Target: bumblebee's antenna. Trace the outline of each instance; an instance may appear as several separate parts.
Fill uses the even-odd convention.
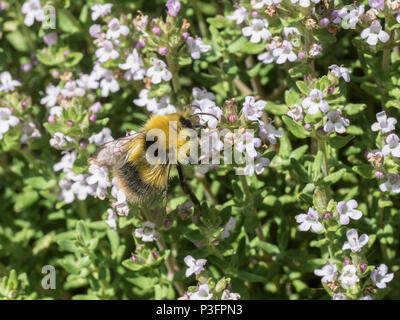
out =
[[[205,115],[213,117],[218,121],[219,121],[218,117],[213,114],[208,113],[204,113],[203,112],[199,113],[195,113],[189,116],[191,117],[201,115]]]

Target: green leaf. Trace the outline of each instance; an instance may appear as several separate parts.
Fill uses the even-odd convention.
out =
[[[351,141],[354,137],[355,136],[349,135],[345,136],[337,135],[336,136],[329,139],[328,142],[332,147],[338,149],[343,147]]]
[[[18,51],[24,52],[28,52],[30,49],[27,41],[23,34],[19,31],[15,31],[7,34],[6,37],[7,41]]]
[[[331,185],[339,181],[343,176],[346,171],[346,169],[344,168],[336,172],[330,174],[323,179],[323,183],[326,185]]]
[[[297,88],[299,89],[302,94],[303,92],[303,94],[308,96],[310,93],[311,89],[302,81],[297,81],[296,84]]]
[[[322,166],[323,158],[323,151],[321,150],[320,149],[315,157],[315,159],[313,165],[313,180],[315,183],[318,179],[319,178]]]
[[[363,111],[366,107],[366,104],[348,104],[343,108],[344,112],[348,115],[354,115],[358,114]]]
[[[68,11],[59,9],[57,12],[58,24],[61,30],[67,33],[75,33],[80,31],[80,25],[79,20],[78,20]]]
[[[266,278],[260,275],[257,275],[257,274],[244,271],[240,271],[242,272],[238,272],[237,277],[241,279],[242,280],[250,282],[263,282],[267,279]]]
[[[268,101],[265,110],[269,113],[271,113],[275,115],[281,115],[286,114],[289,110],[289,108],[284,104],[277,104],[273,102]]]
[[[375,177],[374,174],[374,169],[371,165],[367,164],[362,164],[360,165],[356,165],[352,167],[352,170],[358,174],[362,177],[366,179],[372,179]]]
[[[312,73],[312,71],[311,67],[307,64],[299,64],[290,69],[289,70],[288,72],[291,78],[301,78],[305,76],[303,75],[307,75]]]
[[[301,146],[292,151],[289,157],[289,158],[293,158],[297,160],[301,160],[300,159],[305,153],[308,149],[309,147],[308,145],[304,145],[302,146]]]
[[[301,165],[299,161],[294,158],[291,158],[290,161],[292,167],[300,178],[301,182],[306,183],[307,183],[309,179],[308,176],[307,172],[303,166],[304,165]]]
[[[287,128],[292,134],[298,138],[302,139],[308,137],[310,133],[299,123],[295,121],[291,118],[283,114],[282,119],[285,124]]]

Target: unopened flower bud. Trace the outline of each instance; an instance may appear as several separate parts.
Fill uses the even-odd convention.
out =
[[[95,103],[89,108],[92,113],[97,113],[101,110],[102,106],[100,102],[97,102]]]
[[[329,220],[331,218],[331,214],[328,212],[326,213],[325,213],[323,217],[325,220]]]
[[[345,267],[346,266],[350,264],[350,261],[349,260],[345,260],[343,263]]]
[[[145,42],[144,40],[140,40],[140,41],[136,43],[135,48],[138,50],[140,50],[145,47]]]
[[[81,141],[80,143],[80,147],[85,148],[87,145],[88,144],[84,141]]]
[[[338,16],[339,15],[337,10],[333,10],[331,13],[331,15],[330,15],[332,19],[336,19]]]
[[[330,94],[334,92],[335,88],[334,86],[330,86],[328,89],[328,93],[330,93]]]
[[[68,49],[63,52],[63,53],[66,58],[70,53],[70,52]]]
[[[189,37],[189,33],[188,32],[184,32],[182,35],[182,38],[185,42]]]
[[[72,126],[73,125],[73,121],[71,120],[69,120],[65,123],[69,126]]]
[[[165,222],[165,226],[168,227],[170,227],[172,225],[172,221],[168,220]]]
[[[131,259],[132,263],[135,263],[136,261],[136,256],[132,255]]]
[[[259,15],[257,11],[253,11],[251,14],[253,18],[257,18]]]
[[[157,251],[153,251],[155,252],[152,252],[153,257],[156,259],[159,257],[159,253]]]
[[[299,52],[298,54],[298,58],[301,59],[305,58],[305,53],[303,52]]]
[[[320,20],[320,24],[322,27],[326,27],[329,23],[330,22],[328,18],[324,18]]]
[[[237,116],[233,114],[230,114],[228,118],[229,122],[233,123],[237,121]]]
[[[367,267],[367,264],[363,263],[365,264],[361,264],[360,268],[363,273],[366,269]]]
[[[167,52],[167,48],[165,47],[160,47],[158,51],[160,55],[165,55]]]
[[[304,125],[304,129],[308,130],[306,131],[311,131],[311,127],[312,129],[311,124],[307,123]]]
[[[22,105],[23,108],[26,108],[28,106],[28,102],[25,100],[24,100],[21,105]]]
[[[197,247],[201,247],[203,245],[202,242],[196,242],[193,244]]]
[[[48,118],[48,122],[51,123],[55,123],[55,116],[54,115],[50,115]]]
[[[91,122],[95,122],[96,120],[96,116],[97,115],[94,114],[90,115],[89,120]]]
[[[153,30],[151,30],[154,35],[159,35],[161,34],[161,30],[160,27],[156,26],[151,29]]]
[[[375,173],[375,177],[378,179],[382,179],[384,177],[384,173],[381,171],[376,171]]]

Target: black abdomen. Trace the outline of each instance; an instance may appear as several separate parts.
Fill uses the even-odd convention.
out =
[[[120,174],[119,172],[119,177],[123,180],[127,189],[133,194],[139,197],[143,197],[147,196],[157,189],[144,182],[140,177],[137,169],[131,162],[126,162],[119,168]]]

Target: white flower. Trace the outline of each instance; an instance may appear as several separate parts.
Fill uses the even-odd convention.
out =
[[[226,225],[225,225],[223,230],[220,235],[222,239],[228,238],[230,234],[229,231],[232,231],[230,230],[234,229],[236,223],[234,218],[232,217],[230,217],[230,218]]]
[[[133,100],[134,103],[138,106],[142,107],[146,106],[147,110],[154,113],[157,109],[158,103],[156,99],[157,98],[148,98],[149,90],[147,89],[142,89],[139,94],[139,98]]]
[[[347,300],[347,298],[345,294],[341,293],[335,293],[332,298],[332,300]]]
[[[68,136],[66,136],[60,132],[56,132],[50,140],[49,142],[52,147],[56,149],[60,149],[64,147],[69,143],[72,143],[76,141]]]
[[[328,120],[325,124],[324,127],[324,131],[326,132],[330,132],[335,131],[338,133],[343,133],[346,131],[346,127],[349,126],[350,122],[349,120],[341,116],[342,114],[341,110],[331,110],[327,115]]]
[[[397,119],[390,117],[388,118],[385,111],[381,111],[376,114],[376,116],[377,122],[373,123],[371,126],[372,131],[377,131],[381,129],[382,133],[387,133],[391,131],[395,130],[395,126],[397,122]]]
[[[400,150],[399,137],[395,134],[390,134],[390,135],[386,137],[386,145],[383,146],[382,150],[382,154],[386,156],[391,154],[394,157],[400,157]]]
[[[50,85],[46,87],[46,93],[47,95],[40,100],[40,103],[44,105],[46,105],[46,107],[52,107],[56,105],[57,103],[57,99],[61,91],[61,88],[58,86]]]
[[[79,174],[73,177],[74,182],[71,186],[71,190],[72,190],[79,200],[85,200],[87,197],[87,195],[93,195],[95,188],[94,190],[93,186],[88,185],[87,180],[86,182],[87,175]]]
[[[361,33],[361,38],[363,39],[367,38],[367,43],[370,45],[375,46],[378,42],[378,40],[384,43],[386,43],[389,39],[390,38],[388,33],[382,30],[382,26],[378,20],[374,20],[371,24],[369,28],[364,29]]]
[[[262,122],[264,121],[259,120],[259,134],[262,139],[266,139],[272,144],[277,144],[277,138],[281,138],[283,135],[283,131],[279,130],[278,130],[273,126],[272,122],[266,123]]]
[[[225,291],[224,289],[222,296],[221,295],[221,300],[239,300],[240,298],[240,294],[231,292],[227,289]]]
[[[292,46],[290,42],[286,40],[284,40],[281,47],[273,50],[273,55],[276,60],[277,65],[278,64],[282,64],[286,62],[287,60],[291,62],[295,61],[297,59],[297,55],[293,52]]]
[[[24,20],[24,24],[28,26],[32,26],[35,20],[38,21],[43,21],[45,17],[45,15],[40,2],[39,0],[30,0],[26,2],[25,2],[22,7],[22,13],[26,15]]]
[[[330,282],[335,280],[338,274],[338,270],[336,264],[329,263],[322,268],[323,269],[318,269],[314,270],[314,274],[321,277],[323,278],[321,280],[326,283]]]
[[[162,60],[155,58],[153,60],[153,66],[148,69],[146,76],[151,77],[151,81],[153,84],[157,84],[161,82],[162,80],[167,81],[171,80],[172,76],[171,72],[166,68],[167,66]]]
[[[206,45],[201,38],[197,37],[196,38],[190,37],[186,40],[186,43],[188,47],[192,58],[195,59],[200,59],[200,55],[201,51],[203,53],[208,52],[211,48],[211,46],[210,45]]]
[[[11,127],[13,127],[19,124],[19,120],[17,117],[13,116],[11,110],[7,108],[0,108],[0,140],[2,136],[2,135],[7,132],[10,128]]]
[[[268,25],[268,24],[267,20],[256,19],[252,19],[250,22],[250,26],[242,28],[242,32],[245,37],[250,37],[250,41],[254,43],[258,43],[262,40],[266,40],[271,37],[271,32],[267,29]]]
[[[266,47],[266,52],[265,52],[258,54],[257,58],[265,64],[268,64],[272,63],[275,59],[273,55],[273,48],[271,48],[271,46],[267,44]]]
[[[371,296],[370,295],[366,295],[366,296],[360,298],[359,300],[373,300]]]
[[[243,173],[248,176],[253,176],[255,172],[258,175],[264,172],[266,166],[270,165],[270,160],[267,158],[261,157],[259,153],[257,153],[257,157],[255,159],[252,157],[246,157],[246,165],[243,170]]]
[[[176,108],[170,102],[170,96],[167,94],[166,94],[162,96],[155,106],[154,110],[150,110],[154,113],[158,115],[164,115],[169,114],[176,113]]]
[[[129,207],[126,200],[126,195],[123,189],[118,188],[115,184],[114,178],[113,181],[114,186],[112,187],[111,195],[118,201],[112,202],[112,207],[115,208],[118,214],[123,216],[127,216],[129,213]]]
[[[96,78],[93,74],[87,75],[89,74],[80,74],[80,77],[76,81],[79,87],[86,91],[87,90],[93,89],[97,89],[99,86],[98,80]]]
[[[246,132],[241,133],[239,137],[239,141],[234,146],[237,151],[242,152],[246,152],[246,155],[251,158],[255,158],[259,155],[255,148],[259,148],[261,145],[262,140],[254,136],[254,134],[248,130],[244,131]]]
[[[341,250],[345,250],[349,249],[354,253],[356,252],[360,252],[363,246],[368,243],[369,238],[367,234],[363,234],[359,237],[358,238],[358,233],[356,229],[351,229],[346,232],[346,234],[348,241],[345,242]]]
[[[370,277],[373,283],[377,287],[381,289],[386,288],[386,283],[391,282],[394,276],[394,274],[392,273],[388,274],[388,268],[385,264],[381,264],[377,269],[372,270]]]
[[[296,36],[301,36],[301,34],[297,28],[295,27],[284,27],[283,30],[284,37],[287,38],[291,35]]]
[[[243,104],[242,111],[246,119],[250,120],[251,121],[255,121],[259,119],[262,116],[266,103],[264,100],[259,100],[256,102],[255,98],[252,96],[246,96]]]
[[[227,16],[228,19],[234,21],[236,21],[236,24],[240,24],[247,20],[248,14],[248,12],[246,8],[245,7],[241,7],[239,6],[231,15]]]
[[[62,95],[68,97],[81,97],[85,95],[85,91],[83,88],[79,87],[76,81],[72,80],[67,82],[61,92]]]
[[[74,201],[75,195],[74,197],[74,193],[71,189],[73,182],[68,180],[60,180],[59,182],[59,186],[61,189],[61,191],[59,195],[58,194],[58,198],[60,201],[64,201],[67,204],[71,203]]]
[[[64,151],[62,152],[63,156],[60,161],[53,166],[53,170],[57,172],[58,171],[62,170],[64,172],[68,172],[72,170],[73,166],[74,163],[77,158],[77,153],[72,151],[73,152]]]
[[[159,234],[155,229],[155,224],[149,221],[145,221],[147,222],[143,222],[142,227],[140,228],[135,229],[134,233],[135,237],[142,239],[142,241],[147,242],[151,242],[156,240],[159,238]]]
[[[109,60],[114,60],[118,58],[119,57],[119,53],[114,48],[114,46],[112,42],[108,40],[106,40],[100,44],[100,49],[99,47],[96,51],[96,56],[101,63],[103,63]]]
[[[15,80],[12,79],[11,74],[7,71],[3,71],[5,72],[0,73],[0,92],[7,92],[15,90],[15,87],[20,86],[21,86],[21,83],[19,81]]]
[[[309,51],[309,55],[312,56],[319,56],[317,55],[321,54],[323,48],[322,47],[320,44],[314,43],[311,47],[311,49]]]
[[[340,222],[342,225],[346,225],[350,223],[350,218],[355,220],[359,220],[362,216],[362,212],[359,210],[354,209],[357,208],[358,204],[355,200],[349,200],[347,203],[343,201],[341,201],[338,203],[336,208],[340,216]]]
[[[110,71],[109,71],[100,82],[101,92],[102,97],[106,97],[109,96],[110,92],[114,92],[113,93],[117,92],[120,88],[118,81],[115,78],[112,72]]]
[[[296,218],[296,222],[301,224],[297,228],[301,231],[307,231],[311,228],[314,232],[318,232],[322,231],[323,227],[321,223],[319,221],[319,216],[317,211],[310,207],[307,213],[308,214],[301,213],[303,214],[299,214]]]
[[[354,4],[346,6],[341,10],[339,10],[339,17],[343,19],[342,22],[342,27],[345,29],[355,29],[357,24],[360,20],[360,18],[364,13],[365,9],[365,5],[361,5],[358,7]]]
[[[324,99],[323,101],[324,95],[324,93],[318,89],[312,89],[309,96],[303,100],[302,107],[306,109],[307,109],[308,113],[311,114],[315,114],[320,110],[323,112],[327,112],[329,109],[329,105]]]
[[[359,282],[359,278],[356,274],[357,269],[354,265],[350,265],[350,264],[343,267],[341,275],[339,278],[340,283],[343,288],[347,290],[353,288],[356,283]]]
[[[105,221],[112,229],[116,229],[117,227],[117,223],[118,217],[115,213],[110,207],[107,211],[108,217],[107,215],[107,220]]]
[[[192,90],[192,94],[194,101],[193,99],[193,104],[197,104],[201,101],[205,99],[207,99],[213,101],[215,100],[215,96],[214,93],[210,92],[208,92],[205,88],[201,88],[195,87]]]
[[[196,292],[192,293],[190,296],[190,300],[209,300],[212,298],[213,294],[209,292],[210,290],[209,285],[207,284],[203,284],[199,286]]]
[[[388,174],[388,180],[385,182],[379,185],[379,187],[382,192],[386,192],[391,191],[394,193],[400,193],[400,176],[396,174]]]
[[[350,75],[351,71],[348,69],[342,66],[339,66],[335,64],[332,65],[328,67],[330,68],[328,68],[335,76],[335,77],[339,79],[339,78],[343,77],[343,79],[347,82],[351,81],[350,80]]]
[[[291,0],[292,3],[298,3],[299,1],[300,6],[305,8],[310,6],[311,3],[310,0]],[[320,2],[320,0],[312,0],[312,2],[316,4]]]
[[[113,5],[114,4],[105,3],[107,4],[96,4],[91,7],[92,12],[91,17],[93,21],[95,21],[100,17],[102,17],[110,13],[111,13],[111,9]]]
[[[29,121],[24,124],[22,128],[23,135],[21,136],[20,141],[21,143],[25,143],[29,140],[42,137],[40,132],[37,128],[35,124],[31,121]]]
[[[289,112],[288,110],[287,115],[293,119],[295,121],[299,122],[303,120],[304,116],[303,112],[303,108],[299,105],[295,104],[296,105],[291,106]]]
[[[108,28],[106,36],[108,39],[112,39],[117,40],[121,35],[124,36],[128,35],[129,33],[129,29],[127,26],[121,25],[118,19],[117,18],[113,18],[108,24]]]
[[[209,128],[216,128],[220,120],[222,115],[222,111],[219,107],[215,105],[214,101],[212,101],[208,99],[205,99],[198,101],[198,108],[195,109],[194,113],[203,113],[212,114],[210,115],[199,115],[200,123],[201,124],[207,124]]]
[[[112,136],[111,135],[111,131],[109,128],[105,127],[99,132],[100,133],[94,134],[90,137],[89,138],[89,143],[93,144],[93,143],[99,146],[107,142],[113,141],[114,140]]]
[[[95,188],[94,196],[99,198],[100,199],[104,199],[107,191],[107,188],[111,186],[111,184],[109,180],[109,177],[108,168],[104,166],[98,166],[93,164],[89,166],[88,170],[91,175],[87,177],[86,182],[87,182],[89,186],[90,184],[94,190]]]
[[[184,260],[185,264],[189,267],[188,268],[185,273],[186,278],[187,277],[189,277],[193,274],[199,275],[204,269],[204,265],[206,264],[207,260],[205,259],[195,259],[190,255],[189,255],[184,258]]]
[[[128,70],[125,74],[125,79],[129,80],[132,79],[136,80],[140,80],[144,78],[146,72],[144,68],[143,67],[143,62],[136,49],[134,49],[132,53],[129,54],[125,63],[123,64],[119,64],[119,68],[123,70]]]

